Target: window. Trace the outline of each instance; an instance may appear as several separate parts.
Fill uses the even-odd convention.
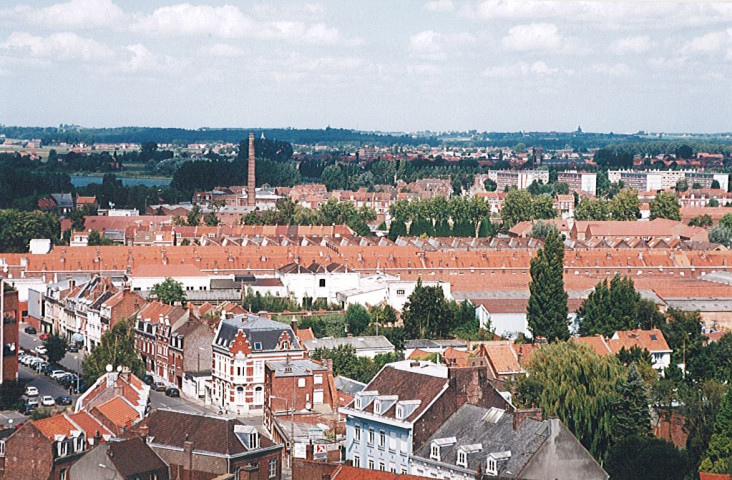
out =
[[[369,429],[368,434],[368,444],[373,445],[374,443],[374,431],[373,429]]]
[[[254,392],[254,404],[256,405],[260,405],[264,403],[263,400],[263,387],[261,386],[256,386]]]
[[[397,289],[396,292],[397,296],[404,296],[405,294],[405,290],[403,289]]]
[[[374,414],[381,414],[381,402],[380,400],[376,400],[374,403]]]
[[[396,415],[397,419],[403,419],[404,417],[404,410],[402,406],[401,405],[397,405],[396,410]]]
[[[257,377],[261,377],[264,373],[264,366],[263,361],[259,360],[254,362],[254,376]]]
[[[272,458],[269,462],[269,478],[272,478],[277,476],[277,462],[276,458]]]
[[[430,458],[437,461],[440,461],[440,451],[438,446],[434,444],[431,444]]]
[[[314,390],[313,393],[313,403],[316,404],[323,404],[323,390]]]
[[[491,475],[497,475],[497,464],[496,460],[492,458],[488,458],[487,465],[487,473]]]
[[[402,436],[401,438],[400,447],[400,451],[402,454],[406,454],[408,450],[407,436]]]
[[[396,451],[397,447],[397,438],[392,434],[389,439],[389,450],[393,452]]]
[[[360,442],[361,438],[361,426],[357,424],[354,427],[354,441],[359,442]]]
[[[353,466],[359,468],[361,467],[360,456],[358,455],[354,455],[353,458]]]
[[[362,404],[360,396],[355,399],[355,408],[360,410],[361,408],[362,410]]]
[[[67,480],[68,476],[67,475],[68,469],[64,468],[65,469],[61,469],[60,474],[60,480]]]
[[[379,432],[379,448],[384,449],[386,444],[386,438],[385,433],[383,430]]]
[[[320,279],[319,282],[319,287],[323,288],[324,287],[326,286],[326,280],[324,279]]]
[[[256,350],[260,350],[262,349],[262,345],[261,342],[255,342],[254,345],[254,349]]]
[[[0,441],[0,457],[4,457],[5,455],[5,441],[3,440],[4,441]]]
[[[467,468],[467,456],[466,452],[462,450],[458,450],[457,457],[457,465],[460,466]]]
[[[396,465],[392,462],[390,462],[389,467],[389,471],[393,473],[397,473]]]
[[[368,458],[367,464],[367,468],[373,470],[374,468],[374,462],[373,458]]]
[[[299,378],[298,381],[298,387],[303,388],[306,386],[306,382],[305,378]]]
[[[379,461],[379,469],[380,471],[384,471],[386,470],[386,466],[384,462],[383,461]]]
[[[313,380],[314,385],[319,385],[323,383],[323,375],[321,374],[317,374],[315,375],[314,376],[314,382]]]
[[[236,392],[236,403],[239,404],[243,404],[245,401],[245,395],[244,388],[240,386],[241,387],[237,387]]]

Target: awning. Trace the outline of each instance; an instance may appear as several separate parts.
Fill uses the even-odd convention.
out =
[[[79,343],[83,343],[85,340],[85,336],[79,333],[73,333],[71,337],[71,341]]]

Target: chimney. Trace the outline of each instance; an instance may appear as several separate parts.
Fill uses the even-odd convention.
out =
[[[247,206],[252,207],[256,207],[255,188],[255,157],[254,138],[254,134],[250,132],[249,139],[248,162],[248,172],[247,195]]]
[[[193,442],[189,440],[189,436],[187,433],[183,445],[184,454],[185,456],[183,461],[184,465],[184,472],[183,478],[186,480],[191,480],[193,477]]]
[[[149,427],[146,425],[142,425],[141,427],[140,425],[139,432],[140,436],[143,440],[147,441],[147,437],[149,433]]]
[[[539,421],[543,421],[543,413],[541,408],[532,408],[528,409],[517,409],[513,414],[513,427],[514,431],[518,430],[523,421],[530,418]]]

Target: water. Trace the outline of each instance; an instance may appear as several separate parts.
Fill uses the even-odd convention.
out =
[[[166,186],[170,184],[171,179],[132,178],[117,176],[117,179],[122,181],[123,187],[140,185],[147,186]],[[103,179],[102,177],[94,176],[71,175],[70,178],[72,184],[76,187],[83,187],[93,183],[101,184]]]

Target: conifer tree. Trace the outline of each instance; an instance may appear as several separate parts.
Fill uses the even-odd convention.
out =
[[[637,369],[636,364],[632,363],[629,369],[627,377],[619,383],[618,388],[619,399],[615,409],[615,414],[613,418],[612,435],[616,442],[633,435],[646,437],[651,436],[651,429],[648,394],[646,385]]]
[[[387,236],[389,240],[394,241],[397,237],[402,236],[407,236],[407,229],[406,225],[403,220],[394,219],[390,226],[389,231]]]
[[[568,321],[568,309],[567,302],[568,296],[564,289],[563,270],[564,245],[558,232],[555,230],[548,233],[544,247],[537,252],[537,256],[531,259],[530,265],[531,281],[529,285],[530,296],[527,308],[527,319],[529,328],[534,338],[538,336],[545,337],[548,341],[565,340],[569,338]]]
[[[701,463],[699,470],[704,472],[726,474],[732,473],[732,388],[730,388],[725,395],[718,411],[715,422],[714,429],[714,433],[711,438],[705,459]]]

